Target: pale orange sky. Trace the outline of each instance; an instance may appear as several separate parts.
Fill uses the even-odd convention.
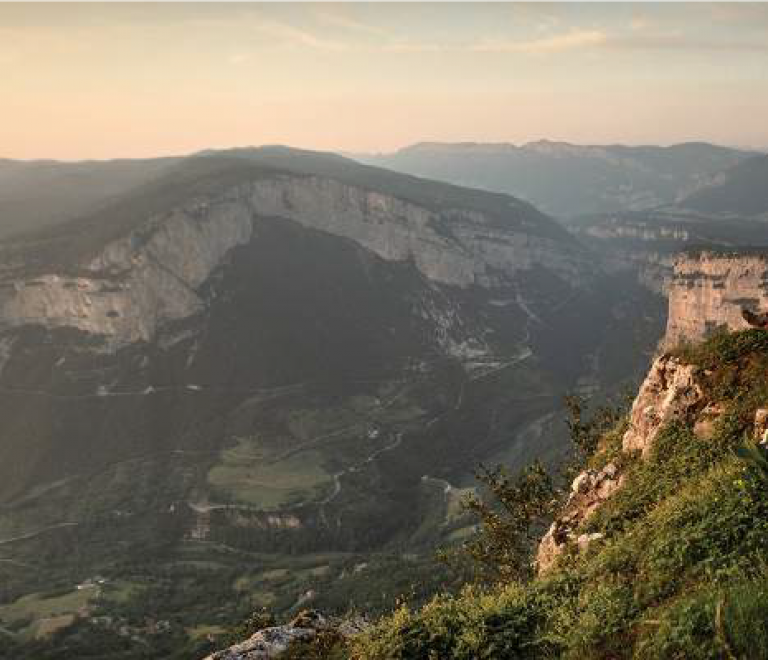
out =
[[[350,151],[387,151],[422,140],[521,142],[543,138],[592,143],[670,143],[691,140],[760,147],[768,144],[768,5],[748,4],[388,4],[0,4],[0,157],[82,159],[186,153],[204,148],[278,143],[309,148]]]

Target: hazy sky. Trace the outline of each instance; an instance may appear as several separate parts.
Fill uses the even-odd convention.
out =
[[[521,142],[547,137],[575,142],[670,143],[698,139],[733,145],[768,146],[768,4],[284,4],[270,4],[0,5],[0,156],[18,158],[95,158],[183,153],[209,147],[275,143],[330,150],[387,151],[419,140]]]

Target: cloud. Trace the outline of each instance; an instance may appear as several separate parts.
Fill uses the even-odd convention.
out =
[[[349,45],[343,42],[320,37],[308,31],[289,24],[271,20],[260,20],[255,25],[256,29],[265,35],[276,39],[285,45],[295,47],[305,47],[325,51],[340,52],[349,50]]]
[[[717,39],[686,35],[680,31],[655,32],[649,31],[650,23],[640,20],[631,22],[629,31],[611,34],[601,29],[577,30],[529,40],[499,39],[487,39],[471,45],[469,49],[476,52],[501,53],[518,53],[534,55],[546,55],[576,50],[597,49],[621,51],[638,51],[745,52],[768,52],[768,40],[743,38],[735,39]]]
[[[315,12],[315,19],[321,24],[330,27],[340,28],[352,32],[381,37],[390,37],[387,31],[379,27],[363,22],[341,13],[323,10]]]
[[[734,39],[710,39],[694,37],[689,37],[680,33],[661,33],[657,34],[637,35],[628,35],[613,37],[606,40],[603,45],[607,48],[618,50],[650,50],[716,52],[768,52],[768,41],[762,40]]]
[[[472,46],[471,50],[482,52],[510,52],[530,54],[548,54],[603,45],[608,39],[606,33],[600,30],[575,30],[561,34],[529,40],[520,41],[505,39],[486,39]]]
[[[646,16],[639,15],[632,18],[630,22],[630,30],[637,32],[647,30],[651,26],[652,22],[651,23],[650,19]]]

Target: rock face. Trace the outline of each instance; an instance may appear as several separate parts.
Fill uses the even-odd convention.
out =
[[[502,227],[480,212],[455,208],[436,211],[390,196],[322,177],[274,174],[237,186],[215,197],[192,201],[158,217],[150,218],[125,236],[107,244],[97,256],[74,266],[78,276],[54,272],[0,282],[0,324],[9,327],[36,323],[48,327],[71,327],[106,338],[112,346],[152,338],[162,323],[188,318],[201,310],[203,302],[197,290],[223,262],[230,250],[258,236],[260,218],[278,217],[351,240],[389,261],[412,261],[428,280],[458,287],[494,287],[510,282],[516,273],[536,267],[547,268],[574,282],[585,269],[576,249],[558,244],[555,240],[525,231],[525,219],[515,218],[516,209],[510,204],[510,218],[517,229]]]
[[[642,457],[647,456],[660,429],[673,420],[693,420],[702,404],[703,392],[694,377],[694,367],[683,363],[676,358],[665,354],[655,360],[633,404],[630,415],[629,427],[622,438],[622,451],[628,454],[640,452]],[[598,534],[578,534],[582,524],[608,499],[622,486],[623,479],[616,462],[610,462],[600,470],[588,470],[581,473],[574,479],[568,499],[562,511],[552,524],[538,547],[536,563],[540,574],[550,569],[570,541],[582,550],[592,542],[602,537]],[[704,416],[708,419],[717,415],[718,410],[704,408]]]
[[[351,637],[364,631],[368,625],[362,619],[346,620],[337,620],[329,619],[313,609],[301,613],[288,624],[266,628],[257,632],[247,640],[207,656],[204,660],[269,660],[279,657],[297,643],[310,642],[321,633],[329,633],[342,637]]]
[[[589,518],[591,514],[619,488],[622,482],[618,469],[614,463],[610,463],[600,470],[590,470],[580,473],[573,481],[570,494],[562,513],[552,524],[539,545],[536,563],[540,572],[547,572],[569,541],[576,542],[579,547],[583,549],[591,542],[602,538],[602,534],[577,534],[578,527]]]
[[[643,383],[631,409],[629,427],[623,438],[622,446],[624,451],[629,453],[639,451],[645,456],[648,452],[661,428],[668,422],[674,419],[683,419],[690,415],[703,396],[700,386],[694,380],[694,366],[684,364],[676,358],[666,354],[655,360],[648,375]]]
[[[672,346],[685,339],[693,341],[700,339],[719,326],[726,326],[733,331],[749,327],[742,317],[742,309],[747,308],[754,312],[768,311],[768,255],[750,254],[728,256],[710,252],[704,252],[697,255],[684,255],[677,260],[672,280],[669,286],[669,313],[665,341],[666,346]]]
[[[92,334],[105,336],[117,344],[150,339],[162,322],[186,318],[200,310],[203,303],[196,290],[220,263],[230,249],[249,240],[253,230],[251,216],[246,205],[223,199],[211,209],[189,206],[175,210],[166,217],[150,220],[146,238],[135,232],[106,246],[96,258],[83,265],[84,275],[75,277],[53,273],[28,280],[5,281],[0,298],[0,322],[12,326],[36,324],[52,327],[73,327]]]
[[[304,225],[354,240],[387,260],[412,260],[424,275],[437,282],[465,287],[474,284],[491,287],[502,283],[515,273],[538,265],[563,273],[577,274],[577,263],[550,239],[534,236],[524,231],[514,231],[496,226],[482,213],[457,209],[444,210],[438,213],[400,199],[318,177],[300,178],[284,176],[272,180],[255,182],[246,193],[257,213],[290,218]],[[516,216],[516,210],[510,205],[510,216]]]

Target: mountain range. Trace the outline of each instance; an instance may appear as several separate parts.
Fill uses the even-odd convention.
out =
[[[562,399],[568,392],[600,397],[638,379],[667,326],[708,328],[723,318],[695,299],[670,308],[676,317],[668,324],[664,293],[673,287],[710,292],[709,258],[674,277],[673,254],[693,241],[663,231],[626,238],[627,217],[670,214],[707,223],[763,229],[759,215],[723,217],[740,179],[760,160],[732,150],[697,145],[666,149],[570,148],[546,143],[524,148],[541,160],[561,159],[575,177],[585,157],[620,171],[654,171],[657,202],[664,172],[669,199],[715,175],[714,183],[688,198],[699,207],[617,212],[622,235],[601,235],[597,219],[562,224],[529,203],[503,192],[469,188],[370,166],[337,155],[277,147],[211,151],[173,159],[75,164],[3,162],[0,166],[0,580],[0,626],[22,641],[60,629],[92,640],[106,626],[135,651],[149,642],[158,657],[184,657],[206,646],[194,632],[228,625],[262,605],[286,613],[309,603],[337,609],[350,600],[369,609],[389,607],[398,586],[417,584],[426,592],[445,575],[431,562],[434,548],[472,535],[474,521],[461,512],[460,500],[476,487],[473,472],[482,461],[515,470],[535,458],[557,464],[566,450]],[[763,306],[760,259],[748,268],[750,305]],[[710,246],[727,247],[720,232]],[[57,625],[40,611],[62,616]]]
[[[670,146],[579,145],[542,140],[521,145],[477,143],[419,143],[388,154],[356,155],[361,161],[408,173],[484,189],[508,193],[529,201],[542,210],[557,217],[569,218],[582,215],[623,211],[638,211],[675,203],[707,184],[724,171],[755,154],[751,152],[703,143],[686,143]]]

